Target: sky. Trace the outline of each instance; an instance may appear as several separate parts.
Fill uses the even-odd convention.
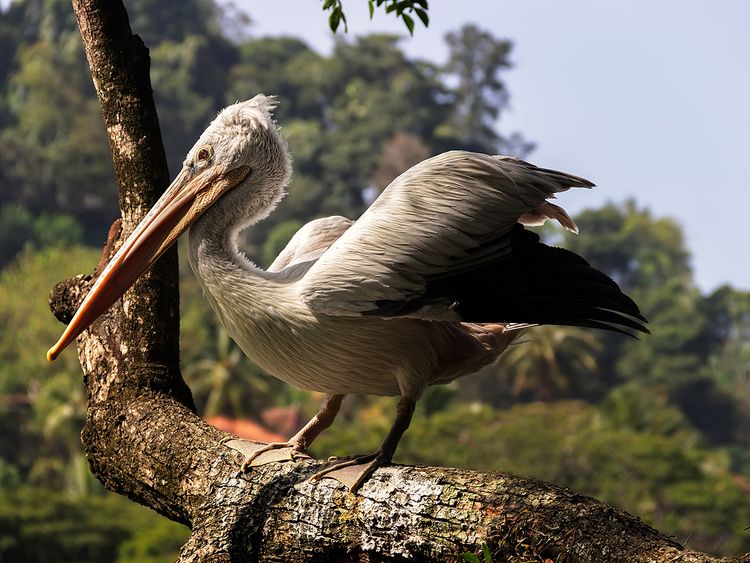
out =
[[[571,213],[632,197],[656,216],[670,216],[683,225],[698,285],[706,293],[725,283],[750,291],[750,259],[744,256],[750,233],[743,210],[750,210],[750,55],[750,0],[431,0],[429,29],[418,24],[411,39],[400,21],[379,12],[370,22],[365,0],[344,0],[350,36],[378,32],[404,34],[402,46],[409,55],[441,63],[448,57],[443,35],[471,22],[501,38],[512,39],[514,68],[503,75],[511,95],[511,107],[500,119],[498,126],[503,133],[518,131],[538,146],[527,159],[538,165],[558,169],[587,177],[597,184],[595,191],[575,190],[559,196],[559,202]],[[234,0],[252,19],[251,36],[286,35],[300,37],[320,53],[330,53],[334,39],[318,0]]]

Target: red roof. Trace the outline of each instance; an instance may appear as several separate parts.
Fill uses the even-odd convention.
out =
[[[260,413],[260,417],[264,425],[273,431],[290,437],[303,427],[305,422],[299,408],[287,406],[288,407],[272,407],[265,409]]]
[[[222,416],[214,416],[206,419],[206,422],[226,432],[231,433],[243,439],[265,442],[281,442],[286,441],[286,437],[272,431],[249,419],[232,419]]]

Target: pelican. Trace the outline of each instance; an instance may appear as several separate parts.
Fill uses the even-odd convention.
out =
[[[115,301],[189,228],[189,261],[210,304],[234,340],[257,365],[285,382],[327,395],[316,415],[289,441],[271,444],[245,459],[244,470],[261,451],[284,448],[294,460],[332,423],[346,394],[361,393],[400,397],[392,427],[376,452],[335,460],[312,478],[347,476],[351,490],[358,488],[376,468],[389,463],[411,419],[417,401],[428,386],[452,381],[490,364],[530,326],[545,324],[591,327],[629,333],[648,332],[638,307],[613,281],[574,253],[542,244],[537,235],[524,228],[553,219],[572,232],[578,228],[563,209],[547,200],[572,187],[594,187],[588,180],[562,172],[541,168],[515,158],[458,151],[443,153],[419,163],[396,178],[356,222],[340,216],[316,219],[303,226],[265,272],[238,250],[238,233],[269,215],[282,198],[291,177],[291,156],[272,116],[275,99],[260,95],[222,110],[189,151],[179,174],[106,266],[47,358],[51,361]]]

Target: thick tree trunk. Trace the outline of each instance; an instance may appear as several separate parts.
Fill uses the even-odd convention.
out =
[[[93,473],[109,488],[193,528],[192,536],[182,551],[181,561],[458,561],[466,550],[478,554],[486,542],[496,561],[720,561],[707,555],[683,550],[679,545],[626,513],[554,485],[505,474],[484,474],[453,469],[397,466],[379,469],[355,496],[331,479],[310,483],[307,478],[322,463],[311,460],[263,465],[240,477],[236,474],[248,444],[237,441],[219,444],[226,435],[199,419],[178,368],[178,307],[176,251],[172,250],[116,305],[77,340],[88,396],[87,419],[82,438]],[[122,3],[112,0],[73,0],[96,90],[100,100],[113,155],[123,217],[122,228],[113,228],[104,254],[107,258],[153,203],[169,179],[150,88],[148,52],[138,37],[132,35]],[[90,286],[92,277],[80,276],[57,285],[51,297],[51,307],[56,316],[66,323]]]

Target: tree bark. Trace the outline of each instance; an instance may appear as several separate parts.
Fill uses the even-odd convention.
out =
[[[181,561],[459,561],[465,551],[479,554],[486,543],[496,561],[736,561],[683,550],[679,544],[618,509],[554,485],[502,473],[488,474],[445,468],[391,466],[377,471],[355,496],[334,480],[308,481],[307,477],[323,464],[313,460],[266,464],[238,477],[237,472],[249,444],[236,440],[221,444],[226,435],[197,417],[189,390],[179,373],[177,259],[174,248],[76,342],[88,395],[87,418],[81,439],[93,473],[109,488],[192,528],[192,535],[182,550]],[[112,0],[72,0],[109,137],[119,191],[122,225],[112,229],[102,259],[109,258],[167,185],[168,173],[150,86],[148,50],[131,32],[122,2]],[[49,302],[53,312],[63,323],[68,321],[92,283],[92,276],[79,276],[56,285]]]

